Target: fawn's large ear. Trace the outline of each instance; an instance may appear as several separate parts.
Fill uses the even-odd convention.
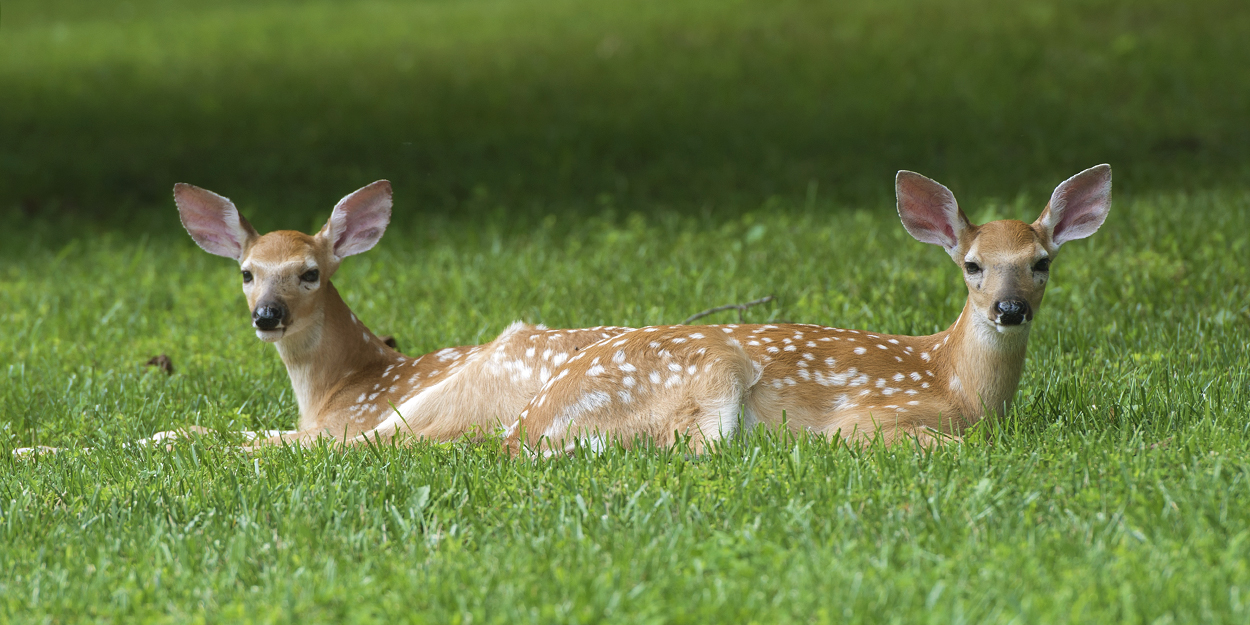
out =
[[[1076,174],[1056,187],[1047,206],[1034,225],[1042,229],[1050,238],[1053,246],[1057,248],[1065,242],[1090,236],[1103,224],[1109,211],[1111,200],[1112,172],[1109,165],[1101,164]]]
[[[952,257],[956,256],[962,234],[972,226],[959,207],[951,191],[941,184],[917,173],[903,170],[896,174],[897,209],[904,226],[913,237],[922,242],[935,244],[944,248]]]
[[[185,183],[177,183],[174,188],[174,195],[184,227],[199,246],[209,253],[241,261],[249,242],[259,236],[230,200],[213,192]]]
[[[392,189],[388,180],[378,180],[344,197],[336,206],[330,218],[318,236],[330,242],[333,254],[339,259],[369,250],[380,240],[390,220],[392,203]]]

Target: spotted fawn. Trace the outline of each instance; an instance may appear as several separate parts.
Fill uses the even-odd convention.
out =
[[[276,231],[260,236],[229,199],[192,185],[176,184],[174,192],[182,223],[198,245],[207,252],[237,261],[254,331],[259,339],[275,345],[289,375],[299,409],[298,430],[262,433],[259,445],[291,441],[306,443],[323,436],[349,443],[383,440],[399,435],[438,440],[451,440],[473,430],[489,431],[511,424],[542,385],[579,350],[623,332],[628,328],[604,327],[558,331],[516,322],[491,342],[483,345],[450,347],[412,359],[390,348],[354,315],[330,281],[344,258],[370,250],[381,238],[391,217],[392,191],[388,181],[377,181],[342,198],[325,225],[315,236],[293,231]]]
[[[963,430],[988,416],[1008,411],[1022,374],[1030,328],[1048,282],[1053,258],[1062,244],[1092,235],[1104,221],[1110,208],[1111,168],[1101,164],[1060,183],[1035,223],[1004,219],[974,226],[945,186],[918,174],[902,170],[896,177],[897,208],[905,229],[919,241],[942,246],[961,269],[969,295],[960,317],[947,330],[928,336],[904,336],[803,324],[663,326],[631,330],[582,350],[548,380],[521,412],[522,419],[510,429],[507,444],[515,453],[524,448],[543,453],[562,453],[578,443],[597,449],[614,440],[627,445],[642,436],[664,446],[685,435],[697,449],[757,424],[864,442],[879,436],[887,442],[910,438],[927,444],[959,436]]]

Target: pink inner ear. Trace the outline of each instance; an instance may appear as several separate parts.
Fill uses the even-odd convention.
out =
[[[1069,233],[1082,232],[1088,229],[1096,230],[1101,225],[1101,221],[1098,215],[1090,212],[1072,212],[1070,211],[1065,213],[1064,217],[1059,224],[1056,225],[1055,230],[1054,237],[1061,239],[1065,238],[1065,234]]]
[[[921,228],[931,231],[939,235],[943,240],[943,245],[948,247],[957,242],[953,228],[940,216],[928,213],[916,216],[916,221]]]
[[[344,257],[361,253],[372,248],[383,235],[391,214],[391,187],[388,181],[378,181],[346,196],[339,203],[332,214],[329,225],[334,236],[334,255]]]
[[[1051,223],[1051,239],[1056,246],[1069,241],[1087,237],[1095,233],[1105,220],[1110,208],[1111,194],[1111,171],[1108,165],[1100,165],[1079,173],[1058,186],[1053,194],[1042,221]]]
[[[206,249],[212,247],[226,252],[232,257],[238,257],[242,250],[241,245],[235,241],[232,235],[220,221],[209,219],[205,219],[197,215],[190,218],[184,217],[184,224],[188,231],[196,242]]]
[[[367,214],[358,216],[354,214],[347,217],[345,231],[336,238],[334,249],[337,256],[347,256],[365,251],[373,246],[381,237],[389,220],[389,215],[381,219],[375,214]],[[362,245],[365,249],[359,249]]]
[[[206,190],[181,183],[175,187],[175,198],[184,227],[200,247],[209,253],[239,260],[249,238],[256,234],[228,199]]]
[[[953,196],[948,189],[938,183],[920,175],[909,172],[899,172],[896,184],[896,190],[900,217],[907,231],[919,241],[940,245],[948,250],[958,245],[958,233],[957,226],[962,226],[963,219]]]

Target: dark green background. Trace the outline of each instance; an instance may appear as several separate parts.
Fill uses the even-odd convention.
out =
[[[1027,195],[1039,203],[1060,179],[1101,161],[1114,164],[1118,194],[1241,186],[1247,178],[1250,143],[1250,9],[1244,1],[1012,2],[973,0],[852,2],[699,0],[590,3],[561,0],[301,3],[160,1],[124,2],[4,2],[0,26],[0,208],[37,220],[66,214],[111,228],[132,226],[135,215],[152,215],[150,231],[164,232],[172,183],[189,181],[236,198],[261,226],[309,227],[344,193],[383,176],[396,183],[399,223],[417,224],[426,215],[579,213],[608,205],[625,211],[740,212],[777,198],[793,204],[884,205],[891,200],[893,171],[912,168],[949,184],[966,201]]]

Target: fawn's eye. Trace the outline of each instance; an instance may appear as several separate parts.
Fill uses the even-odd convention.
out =
[[[972,274],[978,273],[982,270],[981,266],[974,262],[964,262],[964,268],[967,273]]]
[[[305,272],[301,274],[300,279],[305,282],[316,282],[319,278],[319,272],[316,268]]]
[[[1045,272],[1049,270],[1051,263],[1050,257],[1046,257],[1041,259],[1035,263],[1033,267],[1033,271],[1038,272]]]
[[[242,278],[244,283],[249,283],[253,281],[253,276],[251,272],[244,270],[242,273]]]

